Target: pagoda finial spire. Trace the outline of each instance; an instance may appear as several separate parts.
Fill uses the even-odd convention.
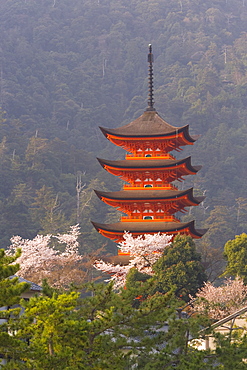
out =
[[[154,60],[152,52],[152,44],[149,44],[149,52],[148,56],[149,70],[149,89],[148,108],[145,110],[150,111],[155,111],[154,105],[153,92],[153,62]]]

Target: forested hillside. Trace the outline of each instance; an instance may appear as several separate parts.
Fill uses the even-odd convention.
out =
[[[155,107],[165,120],[175,126],[190,124],[190,133],[201,135],[194,147],[189,147],[183,155],[192,155],[193,165],[203,164],[203,168],[198,175],[190,178],[184,186],[194,186],[196,193],[207,195],[204,203],[184,217],[196,218],[198,226],[211,227],[202,245],[220,249],[228,239],[246,230],[247,224],[247,124],[247,0],[149,0],[0,0],[0,104],[2,108],[0,131],[0,247],[7,246],[10,236],[17,234],[28,239],[39,233],[63,231],[70,225],[79,222],[82,228],[82,250],[86,251],[100,246],[106,241],[92,229],[90,219],[103,222],[116,219],[116,212],[101,203],[92,192],[92,188],[117,190],[121,187],[119,180],[104,172],[95,157],[120,158],[124,152],[109,143],[99,131],[98,126],[116,127],[128,122],[140,115],[146,107],[147,93],[147,45],[152,42],[155,58],[154,70]]]

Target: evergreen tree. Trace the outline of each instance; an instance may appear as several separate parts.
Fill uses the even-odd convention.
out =
[[[129,366],[157,346],[161,346],[166,340],[167,334],[165,329],[156,335],[156,331],[163,327],[165,322],[176,321],[175,307],[176,303],[171,293],[164,295],[155,295],[147,300],[141,301],[138,309],[133,307],[133,301],[137,294],[143,294],[143,289],[135,290],[123,290],[121,294],[116,294],[112,288],[112,284],[104,285],[99,284],[88,286],[93,296],[81,298],[79,294],[75,292],[63,293],[49,292],[49,296],[32,297],[29,302],[23,302],[25,311],[19,320],[19,326],[15,325],[16,332],[12,336],[17,340],[22,340],[23,345],[19,349],[19,358],[15,357],[11,347],[9,350],[11,359],[4,368],[9,369],[29,369],[36,370],[47,369],[51,370],[74,369],[124,369]],[[184,342],[186,338],[181,332],[177,331],[178,336],[182,336]],[[174,340],[173,347],[178,344]],[[184,346],[183,341],[178,341]]]
[[[247,234],[244,233],[236,236],[234,240],[229,240],[225,245],[224,250],[224,254],[227,259],[227,265],[225,270],[224,275],[237,276],[243,278],[244,283],[247,284]]]
[[[155,274],[154,278],[156,290],[163,293],[168,291],[174,287],[176,296],[182,298],[187,301],[189,299],[189,295],[194,295],[207,279],[207,277],[201,262],[201,255],[196,250],[195,243],[191,237],[178,235],[170,245],[165,248],[162,256],[153,267]]]
[[[20,256],[20,250],[13,256],[7,256],[2,248],[0,251],[0,308],[1,306],[0,315],[0,353],[3,359],[7,359],[11,356],[15,356],[15,353],[18,352],[19,348],[23,344],[19,340],[12,335],[13,334],[12,330],[15,328],[16,324],[19,320],[20,308],[17,307],[20,302],[20,298],[21,294],[25,292],[29,288],[29,284],[25,283],[19,283],[18,278],[13,276],[19,270],[19,265],[14,263],[16,259]]]

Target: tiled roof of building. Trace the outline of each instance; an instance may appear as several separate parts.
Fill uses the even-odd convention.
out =
[[[164,120],[160,116],[156,111],[145,111],[142,115],[133,121],[128,124],[118,128],[112,129],[104,128],[100,127],[101,130],[106,137],[109,133],[110,134],[123,137],[144,137],[167,136],[171,136],[178,133],[183,132],[186,139],[193,143],[197,138],[189,135],[188,129],[188,125],[181,127],[175,127],[169,124]]]
[[[193,197],[193,188],[186,189],[181,191],[175,190],[154,190],[150,189],[140,190],[125,190],[114,192],[104,192],[95,190],[96,195],[100,198],[105,197],[109,199],[120,200],[163,200],[178,199],[186,195],[187,195],[190,200],[198,204],[203,201],[206,197]]]
[[[39,285],[23,278],[16,275],[11,276],[9,278],[11,279],[17,277],[19,282],[21,283],[24,282],[30,284],[30,290],[33,291],[42,291],[42,287]]]
[[[157,232],[168,233],[178,233],[188,228],[195,235],[199,237],[203,236],[207,229],[195,229],[194,224],[194,220],[186,223],[178,222],[165,222],[157,221],[151,222],[153,221],[147,222],[124,222],[119,222],[111,224],[104,224],[92,222],[93,226],[98,230],[103,230],[114,233],[123,233],[127,231],[134,234],[136,233],[140,234],[159,233]]]
[[[192,166],[191,161],[191,157],[187,157],[187,158],[176,160],[178,159],[150,159],[138,160],[140,159],[134,160],[116,160],[114,161],[97,158],[102,167],[106,166],[104,165],[110,166],[114,168],[131,169],[144,169],[148,168],[152,169],[163,168],[167,168],[167,169],[178,166],[184,164],[186,164],[187,168],[193,172],[198,172],[201,168],[203,166]]]

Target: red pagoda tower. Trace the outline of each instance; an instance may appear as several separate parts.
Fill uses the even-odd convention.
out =
[[[172,184],[175,180],[182,181],[186,175],[194,175],[200,170],[201,166],[192,166],[190,157],[177,160],[170,152],[174,150],[181,151],[184,145],[193,145],[197,138],[189,135],[189,126],[177,127],[170,125],[161,118],[154,108],[153,93],[153,61],[152,46],[149,45],[148,61],[149,65],[149,91],[148,108],[139,118],[124,126],[114,129],[100,128],[106,138],[116,145],[121,147],[127,151],[125,160],[110,160],[98,159],[102,167],[110,173],[121,178],[129,184],[124,185],[122,190],[117,192],[109,192],[95,191],[98,197],[107,204],[117,208],[126,214],[119,222],[110,224],[102,224],[93,222],[94,227],[103,235],[117,242],[122,241],[124,232],[128,231],[134,236],[146,234],[163,233],[175,235],[179,233],[189,235],[194,238],[201,238],[206,230],[199,230],[195,228],[194,221],[183,223],[173,215],[177,212],[186,212],[186,207],[199,205],[205,197],[194,197],[192,188],[180,191]]]

